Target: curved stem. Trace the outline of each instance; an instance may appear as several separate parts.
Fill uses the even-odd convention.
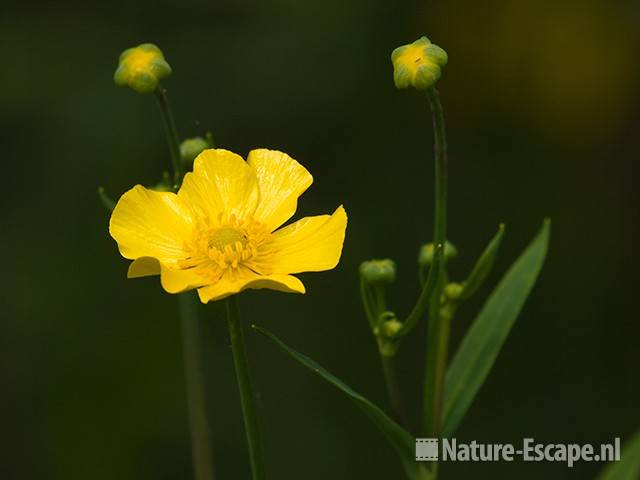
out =
[[[165,132],[168,142],[171,157],[173,172],[173,177],[174,185],[178,187],[183,175],[180,152],[180,140],[168,100],[166,91],[167,90],[160,86],[155,90],[155,95],[159,105],[162,115]]]
[[[441,258],[443,254],[443,246],[440,244],[435,247],[434,261],[431,267],[425,284],[423,285],[421,293],[415,306],[407,318],[403,323],[402,329],[395,335],[398,337],[408,334],[414,327],[425,312],[431,301],[436,287],[440,277],[442,265]]]
[[[186,292],[178,295],[182,328],[184,362],[190,429],[193,449],[192,454],[195,476],[195,480],[214,480],[214,475],[209,422],[207,415],[205,385],[202,360],[202,353],[199,330],[199,319],[197,309],[197,299],[193,292]]]
[[[244,334],[240,320],[236,296],[232,295],[227,301],[227,316],[230,340],[232,347],[238,385],[249,451],[250,460],[253,474],[253,480],[264,480],[265,476],[262,451],[254,397],[251,384]]]
[[[360,282],[360,293],[361,299],[366,316],[370,326],[371,330],[374,331],[377,325],[377,315],[374,311],[373,303],[371,297],[368,286],[365,281],[361,277]]]
[[[424,392],[424,402],[423,409],[425,434],[429,437],[436,438],[440,436],[444,380],[444,373],[446,368],[449,332],[449,320],[442,316],[440,300],[446,277],[446,266],[444,253],[438,259],[440,270],[429,306],[429,325],[427,335],[427,353]],[[435,199],[434,244],[444,246],[446,241],[447,213],[447,149],[444,116],[438,93],[434,87],[426,91],[432,113],[434,136],[435,170]]]

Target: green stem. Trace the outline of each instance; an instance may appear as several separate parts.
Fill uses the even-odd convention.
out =
[[[155,95],[159,105],[162,115],[165,132],[168,142],[171,158],[173,170],[173,179],[175,186],[179,185],[183,175],[180,152],[180,140],[168,100],[166,89],[160,86],[155,90]]]
[[[407,427],[407,421],[406,410],[399,383],[397,372],[396,359],[395,354],[391,356],[380,354],[388,396],[391,409],[394,419],[402,426]]]
[[[360,282],[360,291],[361,299],[366,316],[370,326],[373,333],[377,325],[377,315],[375,311],[374,313],[374,308],[370,293],[369,288],[365,281],[361,277]]]
[[[425,434],[429,437],[438,438],[440,434],[444,383],[444,373],[446,368],[449,333],[449,320],[441,315],[441,304],[440,300],[444,286],[446,275],[445,255],[441,255],[439,260],[441,269],[429,306],[429,325],[427,335],[427,353],[424,392],[424,402],[423,409]],[[432,113],[434,136],[435,170],[435,201],[434,246],[444,245],[446,240],[447,214],[447,149],[444,116],[438,93],[434,87],[426,91]]]
[[[436,245],[434,256],[434,261],[431,267],[426,281],[422,288],[420,295],[413,309],[407,318],[403,323],[403,328],[395,335],[398,337],[408,334],[414,327],[425,312],[433,299],[435,291],[441,275],[443,249],[442,245]]]
[[[434,136],[435,170],[435,214],[434,237],[434,245],[440,244],[444,245],[446,240],[447,216],[447,149],[445,123],[444,118],[443,111],[438,92],[434,87],[427,91],[427,97],[429,101],[432,113]]]
[[[197,309],[197,299],[193,292],[186,292],[179,295],[179,303],[182,328],[184,363],[191,437],[193,447],[192,454],[195,476],[195,480],[213,480],[214,476],[210,432],[206,404],[205,380],[203,372],[203,362],[199,330],[199,319]]]
[[[244,334],[240,320],[236,296],[234,295],[227,300],[227,315],[230,339],[232,347],[237,380],[238,384],[245,427],[249,450],[250,461],[253,474],[253,480],[264,480],[265,476],[262,451],[255,404],[255,399],[252,391]]]
[[[206,407],[205,388],[197,307],[197,301],[193,292],[179,294],[179,306],[182,328],[186,385],[192,447],[192,455],[196,480],[213,480],[214,474],[211,441]],[[162,115],[167,143],[170,151],[174,172],[174,191],[178,190],[182,177],[179,149],[180,141],[165,90],[159,86],[155,93]]]

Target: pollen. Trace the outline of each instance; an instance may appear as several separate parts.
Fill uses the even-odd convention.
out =
[[[254,260],[257,256],[260,245],[265,241],[269,234],[265,229],[263,225],[251,218],[240,220],[234,215],[220,214],[213,225],[202,224],[197,228],[196,241],[191,250],[193,254],[182,263],[181,268],[196,267],[200,272],[212,278],[217,278],[225,271],[229,269],[236,270],[242,266],[255,270]]]
[[[209,248],[215,248],[220,252],[224,252],[227,246],[235,246],[236,243],[240,243],[241,247],[247,246],[247,237],[241,230],[227,227],[218,229],[213,232],[209,241]]]

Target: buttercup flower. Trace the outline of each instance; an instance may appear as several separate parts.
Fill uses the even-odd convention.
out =
[[[286,154],[276,151],[261,149],[251,151],[246,162],[238,155],[223,149],[204,150],[195,160],[193,172],[187,173],[178,193],[153,191],[138,185],[124,194],[118,202],[111,217],[109,229],[123,257],[134,260],[128,271],[129,278],[160,274],[162,287],[170,294],[196,288],[203,303],[223,298],[249,288],[256,289],[266,288],[287,292],[305,293],[305,287],[299,279],[291,275],[300,272],[329,270],[336,266],[341,255],[347,220],[346,213],[342,205],[332,214],[304,218],[279,229],[295,213],[298,197],[312,184],[313,178],[306,169]]]
[[[152,93],[158,86],[159,80],[169,75],[172,71],[170,66],[166,61],[162,52],[156,45],[149,43],[145,43],[133,48],[129,48],[122,53],[119,58],[119,64],[114,76],[115,83],[120,86],[127,86],[139,93]]]
[[[413,43],[396,48],[391,55],[394,71],[394,81],[397,88],[408,88],[410,85],[419,90],[424,90],[429,88],[434,85],[441,75],[441,67],[445,66],[448,60],[447,53],[441,48],[436,45],[431,43],[428,38],[423,36]]]

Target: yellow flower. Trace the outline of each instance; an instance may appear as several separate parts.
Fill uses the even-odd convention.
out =
[[[117,85],[122,86],[128,86],[138,93],[152,93],[158,86],[159,80],[169,75],[172,71],[170,66],[166,61],[162,52],[156,45],[150,43],[146,43],[135,47],[127,49],[120,55],[118,67],[114,75],[114,80]]]
[[[329,270],[336,266],[341,255],[347,220],[346,213],[342,205],[332,214],[304,218],[279,229],[295,213],[298,198],[313,182],[312,176],[304,167],[284,153],[263,149],[253,150],[245,161],[238,155],[224,149],[210,149],[202,152],[195,160],[193,173],[187,173],[178,194],[153,191],[138,185],[124,194],[117,203],[110,220],[110,234],[116,241],[123,257],[134,260],[128,271],[129,278],[160,274],[162,287],[170,294],[196,288],[203,303],[223,298],[249,288],[256,289],[266,288],[287,292],[305,293],[305,287],[299,279],[291,275],[300,272]]]
[[[400,89],[412,86],[419,90],[424,90],[429,88],[434,85],[441,75],[441,67],[445,66],[448,60],[448,56],[444,50],[436,45],[431,43],[428,38],[424,36],[411,44],[405,45],[397,48],[392,52],[391,57],[394,69],[394,80],[396,87]]]

